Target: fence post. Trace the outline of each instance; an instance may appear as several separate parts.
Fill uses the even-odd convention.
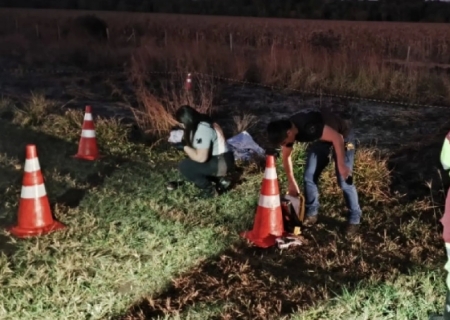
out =
[[[273,61],[274,57],[274,51],[275,41],[276,40],[272,39],[271,54],[271,58]]]
[[[229,40],[230,38],[229,42],[230,40],[230,51],[233,51],[233,40],[232,33],[229,34]]]
[[[410,55],[410,46],[408,46],[408,48],[406,62],[409,63]]]

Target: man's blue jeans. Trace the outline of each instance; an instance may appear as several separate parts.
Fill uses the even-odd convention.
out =
[[[304,184],[306,216],[314,216],[318,214],[319,204],[319,196],[317,184],[319,178],[322,172],[329,163],[329,156],[332,145],[326,142],[318,141],[312,144],[311,144],[307,151],[307,160],[304,175]],[[346,205],[348,209],[348,222],[351,224],[360,224],[361,211],[359,203],[357,190],[353,184],[348,185],[339,173],[337,165],[335,153],[333,149],[333,156],[335,163],[335,171],[339,187],[342,189]],[[345,151],[345,165],[352,171],[353,169],[355,153],[355,148]],[[356,147],[354,130],[353,129],[345,140],[345,143],[350,142]]]

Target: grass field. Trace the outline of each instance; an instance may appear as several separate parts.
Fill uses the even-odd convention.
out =
[[[0,225],[4,227],[16,223],[26,144],[35,143],[54,215],[68,227],[64,231],[22,241],[11,237],[2,229],[0,236],[0,319],[201,319],[425,319],[430,312],[441,312],[444,300],[445,257],[440,220],[449,179],[439,171],[439,151],[449,126],[445,110],[401,109],[378,104],[356,107],[345,100],[309,100],[279,92],[264,92],[261,88],[225,87],[205,76],[195,78],[196,93],[192,96],[180,89],[187,71],[205,72],[269,83],[278,83],[308,89],[320,84],[349,93],[366,93],[415,101],[447,101],[448,79],[444,72],[381,66],[384,48],[372,56],[360,50],[357,61],[354,51],[320,52],[309,47],[278,49],[285,53],[272,65],[273,49],[234,38],[238,45],[249,45],[245,56],[236,45],[232,54],[223,54],[229,45],[208,40],[203,49],[174,38],[178,46],[153,42],[156,35],[143,32],[137,42],[127,41],[129,34],[118,31],[145,21],[153,33],[171,24],[168,16],[96,13],[108,22],[111,38],[109,44],[95,43],[79,38],[59,40],[56,25],[75,13],[52,13],[38,11],[2,10],[0,49],[4,68],[124,68],[127,72],[125,76],[75,74],[71,75],[4,74],[0,104],[0,174]],[[240,173],[232,190],[218,199],[193,201],[196,190],[189,184],[174,192],[166,192],[164,183],[179,176],[175,166],[184,156],[166,143],[171,113],[179,104],[190,102],[203,111],[210,112],[226,124],[228,136],[247,129],[261,146],[265,146],[263,129],[268,119],[312,103],[347,109],[357,120],[361,138],[373,136],[392,149],[388,155],[364,140],[357,155],[354,173],[363,213],[361,234],[352,240],[344,238],[341,228],[345,221],[345,206],[330,165],[324,172],[321,183],[321,218],[315,227],[304,230],[305,244],[283,251],[273,248],[263,250],[249,246],[238,233],[251,229],[264,171],[264,162],[239,163]],[[444,63],[447,30],[438,25],[384,24],[380,25],[341,23],[340,35],[359,30],[364,35],[376,32],[382,40],[381,28],[393,37],[392,25],[400,28],[399,41],[383,40],[392,47],[393,43],[404,48],[391,51],[391,59],[400,57],[409,39],[429,45],[443,55],[433,55],[435,63]],[[104,157],[98,162],[82,162],[71,157],[77,150],[86,100],[93,102],[98,144]],[[211,25],[223,23],[224,19],[199,17],[203,32],[220,33],[245,29],[238,18],[216,31]],[[132,108],[136,125],[100,112],[113,103]],[[300,185],[305,155],[305,144],[295,148],[296,175]],[[263,20],[263,24],[275,23],[288,36],[294,21]],[[320,25],[324,28],[334,25],[311,21],[303,30],[305,35]],[[277,168],[281,190],[285,192],[285,178],[278,159]],[[176,74],[165,78],[146,72],[176,70]],[[193,37],[192,17],[187,16],[182,19]],[[432,32],[442,42],[425,42]],[[373,41],[359,37],[354,47]],[[289,57],[300,56],[304,58],[296,66]],[[36,21],[40,23],[38,40],[35,27]],[[261,60],[254,67],[255,53]],[[409,34],[408,28],[421,31]]]
[[[28,240],[18,240],[3,235],[0,279],[2,285],[0,311],[1,319],[81,319],[288,319],[423,319],[428,312],[440,310],[444,291],[443,252],[438,221],[441,215],[442,187],[431,186],[429,194],[408,202],[390,188],[390,173],[386,161],[373,150],[363,149],[358,154],[355,172],[364,212],[362,234],[352,241],[346,240],[340,229],[344,220],[342,198],[329,167],[323,176],[322,219],[318,226],[304,232],[306,242],[303,246],[283,251],[274,248],[263,250],[250,247],[238,236],[239,232],[251,228],[264,169],[259,163],[240,165],[245,171],[232,191],[216,200],[191,201],[196,190],[189,185],[173,193],[166,193],[163,183],[177,176],[175,165],[182,155],[168,148],[164,142],[148,144],[129,138],[131,129],[112,119],[96,119],[98,141],[105,159],[93,163],[81,162],[69,157],[76,153],[82,119],[82,111],[61,111],[59,105],[37,95],[19,105],[8,99],[2,101],[1,185],[2,225],[15,223],[23,169],[25,144],[36,143],[48,194],[56,217],[69,227],[64,231]],[[304,161],[303,146],[296,149],[296,164]],[[280,185],[284,188],[284,176],[280,174]],[[301,178],[299,165],[297,175]]]

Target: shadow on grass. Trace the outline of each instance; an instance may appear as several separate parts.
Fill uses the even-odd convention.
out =
[[[20,199],[20,193],[24,170],[26,144],[35,144],[39,161],[52,211],[54,212],[56,206],[77,207],[89,189],[100,186],[106,177],[112,174],[116,168],[127,160],[113,157],[106,157],[100,161],[92,162],[79,160],[72,157],[77,151],[78,145],[42,132],[20,127],[4,120],[0,120],[0,132],[2,139],[0,146],[0,155],[2,155],[3,162],[0,172],[2,179],[0,183],[0,209],[3,213],[0,217],[0,227],[4,228],[16,223],[18,206]],[[4,240],[0,239],[0,243],[6,243],[6,236]],[[6,251],[11,254],[11,249]]]
[[[213,304],[219,301],[225,302],[227,306],[216,319],[274,319],[289,315],[299,310],[305,310],[312,307],[317,303],[325,302],[332,297],[342,295],[345,290],[351,293],[360,282],[371,280],[382,282],[394,275],[408,273],[411,268],[435,265],[440,258],[442,249],[437,234],[428,234],[428,241],[419,245],[410,238],[401,227],[402,221],[401,216],[408,216],[406,211],[396,219],[388,223],[375,223],[378,219],[386,221],[389,210],[396,210],[393,206],[385,208],[386,213],[380,212],[374,223],[363,224],[360,234],[352,240],[348,239],[341,235],[338,227],[340,223],[332,217],[322,217],[316,226],[302,231],[306,242],[301,246],[281,251],[276,248],[262,249],[248,246],[241,242],[196,267],[172,281],[172,285],[159,294],[144,298],[129,309],[127,313],[114,319],[152,319],[186,311],[191,307],[201,304]],[[426,232],[431,225],[426,225],[416,232]],[[245,230],[230,230],[236,232]]]
[[[216,319],[278,319],[300,310],[306,310],[333,297],[342,295],[344,291],[352,293],[360,282],[376,281],[382,282],[399,274],[408,274],[411,269],[424,268],[435,268],[442,263],[443,256],[441,233],[436,230],[438,216],[430,214],[430,208],[421,208],[388,200],[383,203],[378,203],[372,194],[360,193],[360,202],[365,211],[360,233],[353,241],[342,235],[340,230],[345,218],[336,212],[336,204],[343,200],[340,193],[323,200],[324,211],[334,211],[321,216],[317,225],[312,228],[304,230],[305,243],[301,246],[282,251],[276,248],[260,249],[248,246],[240,242],[233,247],[204,262],[173,280],[171,285],[162,292],[143,298],[122,315],[114,319],[153,319],[184,312],[197,305],[212,305],[220,300],[227,305]],[[228,230],[235,234],[243,230],[237,230],[238,225],[229,221]],[[218,224],[221,217],[208,216],[208,223]],[[426,215],[429,219],[416,219]]]

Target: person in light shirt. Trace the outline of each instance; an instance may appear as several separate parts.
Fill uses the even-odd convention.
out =
[[[226,178],[227,174],[235,169],[235,160],[233,152],[229,149],[221,127],[208,116],[199,112],[188,105],[183,105],[176,111],[175,118],[184,131],[182,141],[173,145],[176,149],[186,152],[187,158],[181,161],[179,165],[179,170],[184,177],[200,189],[199,197],[204,198],[209,198],[228,190],[231,184],[230,180]],[[169,182],[167,186],[167,190],[173,190],[177,188],[180,182]]]

